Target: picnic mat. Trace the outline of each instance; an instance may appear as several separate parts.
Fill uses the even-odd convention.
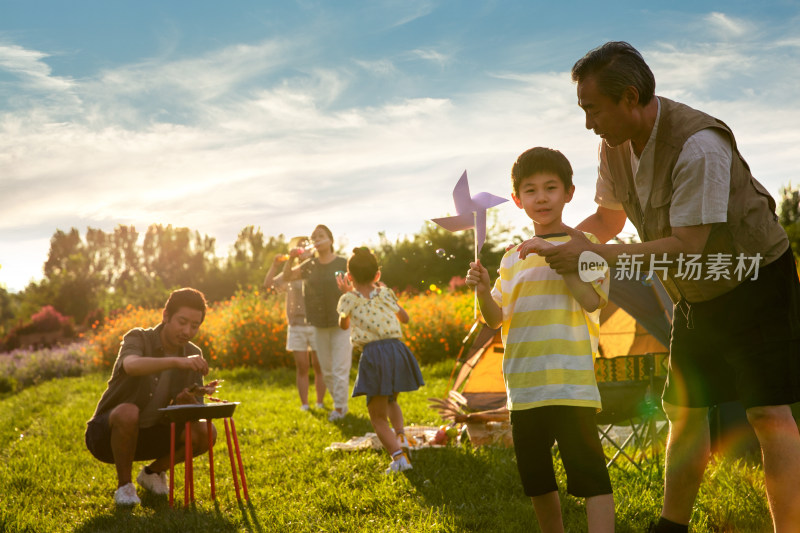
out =
[[[371,431],[362,436],[356,436],[351,438],[346,442],[334,442],[324,449],[327,451],[340,450],[344,451],[377,450],[384,448],[376,434]],[[435,435],[439,428],[438,426],[408,426],[404,428],[405,434],[409,441],[409,448],[412,450],[434,447],[444,447],[444,445],[437,445],[432,443]]]

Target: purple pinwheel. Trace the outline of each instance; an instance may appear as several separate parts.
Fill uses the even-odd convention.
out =
[[[453,197],[457,215],[453,216],[431,219],[438,225],[451,232],[474,228],[475,232],[475,253],[476,259],[485,241],[486,229],[486,210],[508,200],[483,191],[471,197],[466,169],[458,181],[453,191]]]

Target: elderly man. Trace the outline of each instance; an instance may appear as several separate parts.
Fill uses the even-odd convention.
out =
[[[788,239],[775,214],[775,203],[763,186],[753,178],[730,129],[718,119],[679,103],[655,95],[655,78],[639,52],[626,42],[610,42],[587,53],[572,69],[572,80],[577,83],[578,103],[585,113],[586,127],[601,137],[595,213],[577,226],[606,242],[619,232],[628,218],[644,242],[628,244],[592,244],[575,230],[571,242],[540,252],[558,272],[576,271],[581,253],[591,251],[622,270],[637,264],[655,270],[675,303],[668,376],[662,399],[671,429],[667,445],[664,501],[661,518],[652,531],[687,531],[693,506],[709,456],[708,406],[737,399],[742,402],[761,445],[768,498],[775,531],[800,531],[800,435],[788,405],[800,400],[800,287]]]
[[[85,437],[87,448],[98,460],[115,465],[118,479],[115,501],[118,505],[136,505],[141,503],[132,480],[132,466],[134,461],[151,460],[139,473],[136,480],[140,486],[156,494],[168,494],[166,471],[170,465],[170,427],[157,410],[171,404],[188,404],[202,402],[202,393],[197,397],[193,385],[202,386],[209,369],[200,348],[190,342],[197,333],[205,317],[206,303],[203,294],[195,289],[183,288],[172,292],[162,313],[163,322],[152,329],[135,328],[124,336],[107,388],[99,401],[94,414],[87,424]],[[178,439],[192,438],[192,449],[198,454],[206,452],[208,447],[207,423],[193,422],[190,436],[180,434]],[[175,457],[176,461],[184,461],[183,447],[179,446]],[[216,430],[212,427],[212,442],[216,436]]]

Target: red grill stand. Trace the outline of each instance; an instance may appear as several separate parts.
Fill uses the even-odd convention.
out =
[[[201,420],[206,420],[208,437],[208,446],[211,496],[212,500],[216,500],[216,494],[212,438],[212,418],[223,418],[229,455],[237,500],[241,500],[239,482],[237,475],[237,465],[245,500],[249,501],[247,486],[235,425],[232,415],[238,402],[206,405],[199,404],[171,406],[160,410],[170,421],[170,470],[169,505],[173,508],[174,498],[174,479],[176,423],[185,423],[185,451],[184,508],[188,507],[190,501],[195,502],[194,489],[193,462],[191,431],[191,423]],[[233,460],[235,451],[236,462]]]

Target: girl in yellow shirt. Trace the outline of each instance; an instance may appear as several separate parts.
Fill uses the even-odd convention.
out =
[[[352,396],[367,395],[367,405],[371,423],[382,444],[392,458],[387,474],[412,469],[409,458],[402,448],[407,447],[402,410],[397,402],[399,392],[414,391],[424,384],[419,366],[414,356],[402,341],[401,323],[407,323],[409,319],[407,312],[399,305],[393,290],[378,284],[380,274],[377,259],[367,247],[355,248],[347,264],[347,273],[336,278],[340,288],[344,293],[338,302],[339,326],[343,329],[351,328],[351,344],[363,349]]]

